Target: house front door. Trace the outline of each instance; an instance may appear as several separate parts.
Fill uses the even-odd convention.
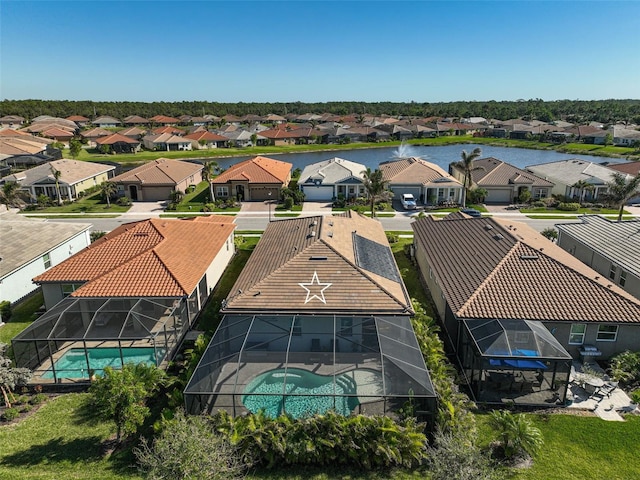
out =
[[[135,185],[130,185],[129,188],[130,197],[132,201],[137,201],[138,199],[138,195],[137,186]]]

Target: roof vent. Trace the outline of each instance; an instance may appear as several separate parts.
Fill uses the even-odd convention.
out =
[[[520,259],[525,260],[536,260],[539,258],[538,255],[533,254],[531,255],[520,255]]]
[[[596,276],[595,279],[595,280],[599,280],[600,278],[600,276]]]
[[[491,225],[487,224],[484,226],[484,229],[487,231],[494,229],[493,228]]]
[[[311,231],[308,236],[309,237],[314,237],[316,236],[316,232],[315,231]]]
[[[140,237],[147,237],[148,235],[148,233],[146,232],[136,232],[138,233],[134,233],[133,236]]]
[[[333,227],[334,226],[334,222],[333,221],[329,221],[329,226]]]
[[[496,240],[502,240],[504,238],[502,234],[497,234],[492,237]]]
[[[310,223],[310,227],[318,225],[317,224],[317,220],[313,220],[311,224]]]
[[[261,295],[261,293],[262,292],[258,291],[252,295],[255,297]]]
[[[309,260],[314,261],[326,261],[327,259],[327,257],[325,256],[311,256],[309,259]]]
[[[333,237],[333,233],[334,232],[330,231],[329,230],[328,235],[331,239]]]

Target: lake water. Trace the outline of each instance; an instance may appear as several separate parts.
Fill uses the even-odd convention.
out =
[[[562,153],[551,150],[538,150],[466,144],[445,146],[423,146],[403,145],[399,147],[391,147],[300,153],[267,155],[268,157],[292,163],[294,168],[302,169],[307,165],[336,157],[360,163],[372,169],[377,169],[380,163],[400,157],[418,156],[428,161],[436,164],[448,172],[449,163],[460,160],[462,150],[469,152],[479,146],[483,152],[480,158],[493,157],[523,169],[527,166],[576,158],[580,158],[595,163],[620,163],[626,160],[603,157]],[[227,158],[213,158],[223,170],[239,162],[253,157],[251,156]]]

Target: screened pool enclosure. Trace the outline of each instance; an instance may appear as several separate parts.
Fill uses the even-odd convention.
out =
[[[476,401],[483,403],[513,403],[523,405],[555,406],[565,404],[571,366],[571,356],[540,321],[525,320],[467,319],[462,321],[462,331],[458,353],[467,382]]]
[[[100,374],[106,366],[121,368],[124,363],[145,363],[160,366],[173,355],[177,346],[195,318],[197,308],[190,315],[189,298],[79,298],[67,297],[50,309],[11,341],[17,365],[34,371],[32,382],[40,383],[87,382],[92,374]]]
[[[189,413],[214,413],[221,409],[234,415],[262,411],[273,417],[283,413],[298,418],[331,410],[347,415],[351,413],[374,414],[390,414],[409,404],[419,418],[429,422],[435,409],[435,393],[408,316],[272,315],[226,315],[214,335],[185,390],[185,403]]]

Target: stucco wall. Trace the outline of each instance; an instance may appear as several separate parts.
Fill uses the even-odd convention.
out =
[[[617,337],[615,341],[597,341],[598,326],[607,323],[588,323],[586,326],[585,338],[583,344],[595,345],[603,354],[597,359],[606,359],[618,353],[628,350],[636,351],[640,350],[640,324],[626,325],[619,325]],[[572,323],[543,322],[552,334],[575,359],[580,359],[579,349],[583,345],[569,345],[569,338]]]

